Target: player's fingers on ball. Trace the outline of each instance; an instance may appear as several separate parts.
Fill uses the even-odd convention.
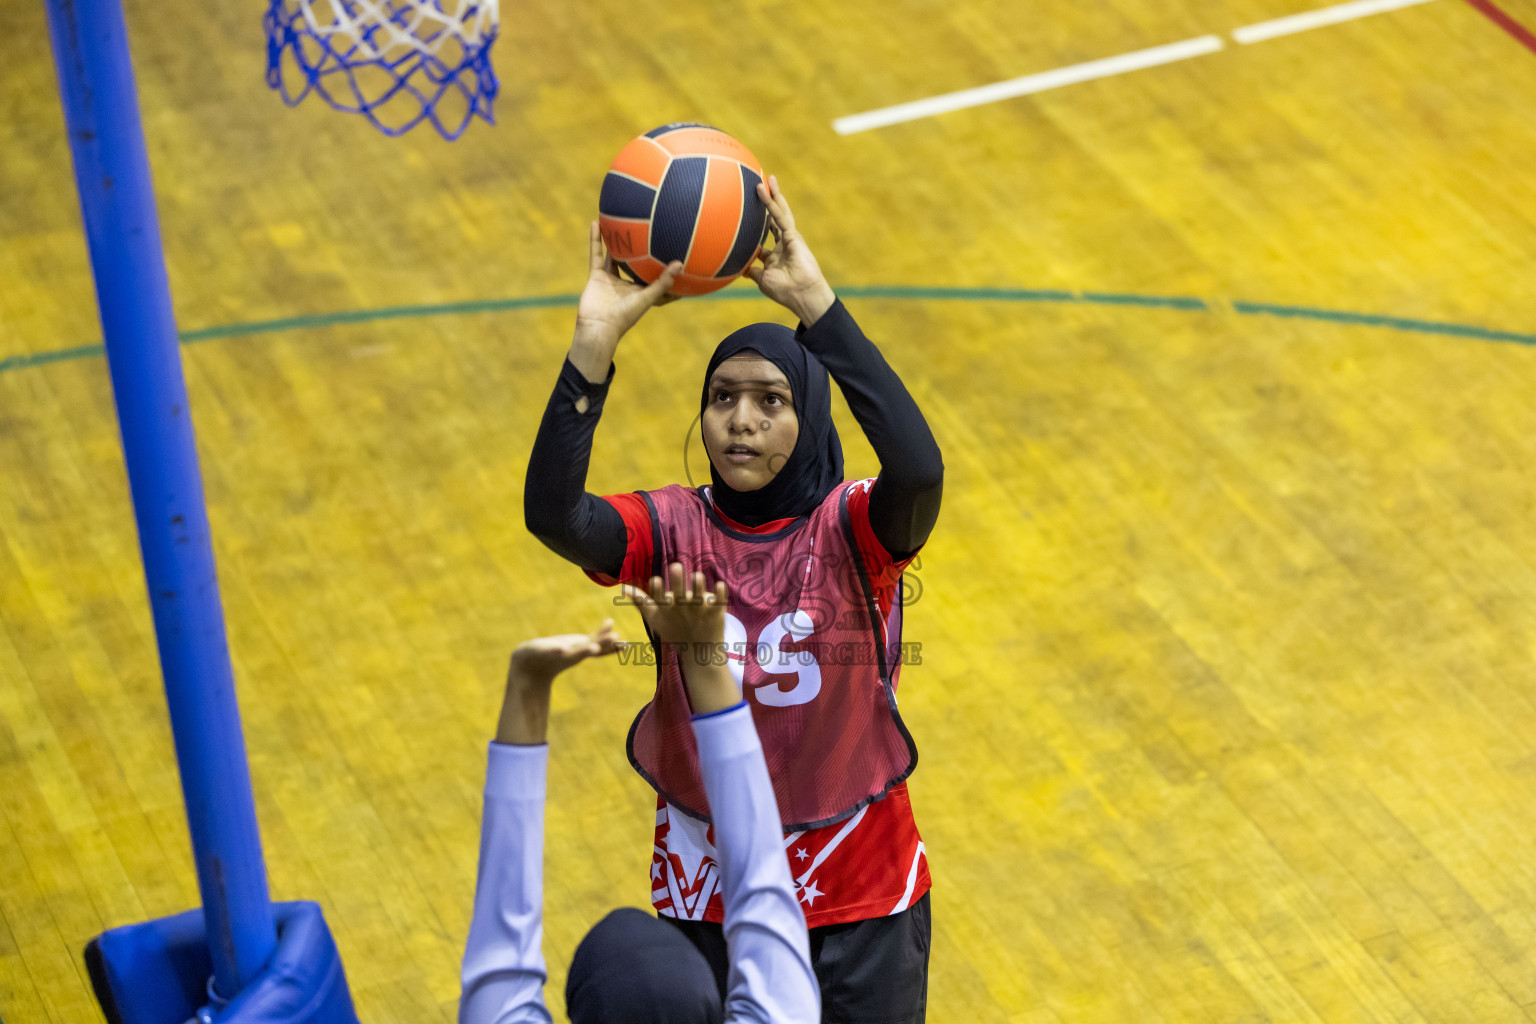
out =
[[[777,220],[783,217],[784,211],[783,205],[779,198],[772,193],[765,185],[759,185],[759,197],[764,204],[771,220]]]
[[[791,207],[786,198],[778,191],[775,178],[775,207],[778,214],[778,218],[782,226],[789,230],[794,230],[794,216]]]
[[[604,247],[597,222],[593,221],[590,225],[589,254],[590,269],[599,269],[603,266],[604,254]]]
[[[681,263],[674,262],[667,265],[659,275],[644,289],[654,297],[659,297],[675,279],[681,268]]]
[[[653,304],[659,304],[668,297],[668,292],[675,281],[683,266],[681,262],[675,261],[668,265],[658,277],[646,287],[645,294],[648,301]]]
[[[788,207],[777,179],[776,175],[769,174],[768,177],[768,189],[773,200],[776,206],[783,210],[787,211]]]

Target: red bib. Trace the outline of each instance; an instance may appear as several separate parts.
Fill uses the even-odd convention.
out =
[[[654,575],[675,560],[704,572],[710,584],[723,577],[731,591],[723,652],[657,648],[657,695],[639,713],[629,733],[630,763],[670,804],[694,817],[709,821],[679,658],[724,657],[740,681],[761,739],[785,831],[817,828],[842,820],[908,777],[916,766],[918,752],[897,711],[895,692],[900,665],[901,602],[899,586],[888,617],[881,616],[847,511],[847,493],[856,483],[838,486],[816,509],[773,534],[745,534],[726,523],[702,494],[679,484],[643,494],[651,513]]]

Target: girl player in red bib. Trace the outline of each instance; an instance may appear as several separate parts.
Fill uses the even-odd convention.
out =
[[[721,341],[705,370],[700,428],[712,468],[712,484],[598,497],[584,491],[592,440],[614,370],[612,359],[622,335],[667,294],[680,263],[643,289],[622,279],[592,225],[590,277],[580,299],[574,339],[534,443],[524,492],[529,531],[601,584],[645,587],[676,559],[701,568],[730,586],[725,652],[742,683],[767,759],[786,833],[785,849],[808,926],[826,1022],[901,1024],[924,1021],[930,928],[928,867],[904,782],[916,765],[916,749],[897,711],[896,692],[901,662],[901,575],[928,537],[939,513],[943,468],[938,446],[910,393],[832,291],[803,239],[774,177],[759,187],[777,244],[745,271],[764,293],[800,318],[796,331],[772,323],[747,326]],[[678,657],[694,656],[658,647],[656,696],[636,718],[628,739],[631,764],[658,792],[651,891],[656,913],[682,930],[714,966],[722,993],[727,987],[719,873]],[[841,446],[831,418],[829,372],[881,462],[873,480],[844,481]]]

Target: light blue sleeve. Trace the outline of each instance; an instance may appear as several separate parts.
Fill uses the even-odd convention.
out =
[[[725,1011],[727,1024],[817,1024],[820,1019],[819,988],[810,960],[807,930],[783,848],[783,830],[772,785],[749,707],[744,703],[725,712],[693,719],[693,725],[713,824],[724,899],[724,929],[731,965]]]
[[[490,744],[474,910],[461,974],[460,1024],[549,1024],[553,1020],[542,998],[547,975],[542,950],[542,871],[548,746],[515,746]]]

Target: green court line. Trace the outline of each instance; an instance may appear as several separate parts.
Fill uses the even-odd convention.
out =
[[[182,344],[374,321],[503,312],[540,308],[573,307],[578,303],[577,294],[550,295],[343,311],[209,327],[179,332]],[[934,301],[1057,303],[1160,308],[1208,312],[1212,307],[1200,298],[1039,289],[970,288],[877,285],[843,287],[838,294],[851,298]],[[1231,308],[1238,314],[1272,316],[1383,328],[1403,332],[1536,346],[1536,335],[1453,323],[1296,306],[1234,301]],[[0,373],[64,361],[102,356],[105,350],[101,343],[40,353],[17,355],[0,359]],[[709,300],[734,300],[760,297],[756,289],[738,286],[700,297]]]
[[[1536,334],[1498,330],[1474,326],[1396,317],[1239,301],[1235,301],[1232,306],[1238,313],[1250,315],[1267,315],[1292,318],[1300,318],[1387,328],[1401,331],[1516,343],[1524,345],[1536,345]]]
[[[855,286],[838,290],[839,294],[854,298],[954,301],[1057,302],[1080,302],[1078,294],[1069,291],[1032,289],[967,288],[905,286]]]
[[[0,373],[56,362],[105,355],[105,348],[103,343],[47,352],[11,356],[0,360]]]
[[[1197,298],[1169,296],[1150,296],[1112,293],[1082,292],[1079,300],[1087,303],[1111,305],[1126,305],[1194,310],[1206,310],[1210,307],[1202,300]]]
[[[524,309],[575,306],[580,296],[573,294],[554,295],[495,300],[478,300],[461,302],[334,312],[239,324],[216,326],[180,332],[180,340],[185,343],[222,339],[260,333],[277,332],[383,320],[501,312]]]

